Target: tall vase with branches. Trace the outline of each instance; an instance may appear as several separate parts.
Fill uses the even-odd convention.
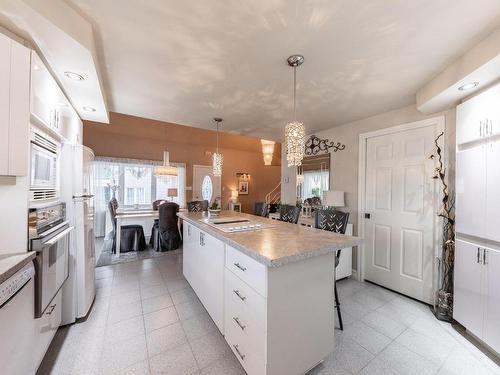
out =
[[[447,171],[443,161],[443,151],[439,144],[440,139],[445,135],[442,131],[435,140],[435,151],[429,159],[436,160],[437,164],[433,178],[439,180],[441,195],[441,205],[440,210],[437,214],[442,220],[442,243],[441,254],[438,260],[439,281],[434,310],[434,314],[438,319],[446,321],[452,321],[453,311],[453,277],[455,253],[455,196],[450,190],[447,178]]]

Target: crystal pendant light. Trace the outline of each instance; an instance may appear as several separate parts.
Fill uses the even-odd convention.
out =
[[[212,156],[213,168],[213,175],[218,177],[222,175],[223,160],[223,156],[219,151],[219,125],[221,121],[222,123],[222,118],[213,118],[216,123],[216,132],[217,136],[216,151]]]
[[[285,141],[288,167],[301,165],[304,153],[305,141],[306,136],[305,131],[305,127],[303,123],[296,120],[296,68],[304,62],[304,57],[301,55],[292,55],[287,59],[288,65],[294,69],[293,107],[294,120],[286,125],[285,130]]]

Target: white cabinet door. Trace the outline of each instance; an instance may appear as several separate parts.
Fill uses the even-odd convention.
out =
[[[487,201],[486,208],[486,226],[487,233],[486,238],[495,241],[500,242],[500,141],[492,141],[486,146],[487,152],[487,179],[486,190],[487,188],[486,197]],[[473,200],[477,200],[477,196],[472,196]]]
[[[224,244],[219,240],[201,231],[200,232],[201,236],[200,259],[196,261],[199,267],[197,271],[201,277],[202,287],[202,291],[199,297],[206,309],[221,332],[224,332],[224,307],[223,303],[224,297],[224,267],[225,257]]]
[[[9,161],[8,174],[12,176],[24,176],[28,174],[29,162],[29,135],[30,81],[30,50],[24,46],[16,42],[12,41],[11,46],[11,63],[10,86],[10,108],[9,131]]]
[[[478,146],[458,152],[456,156],[456,232],[484,238],[486,231],[486,154],[486,145],[478,145]]]
[[[4,35],[0,33],[0,175],[8,175],[9,146],[8,148],[9,120],[10,94],[10,66],[11,44],[10,39]]]
[[[459,240],[457,240],[455,254],[454,285],[454,300],[453,317],[475,335],[482,338],[483,330],[482,283],[482,251],[478,245]]]
[[[184,222],[183,229],[183,273],[186,279],[195,290],[195,292],[198,287],[199,283],[196,277],[195,270],[198,252],[199,242],[199,233],[198,229],[188,222]]]
[[[484,96],[478,95],[457,106],[456,121],[456,138],[457,144],[462,144],[480,139],[483,135],[481,127],[481,123],[485,118],[485,114],[483,110],[484,100]]]
[[[484,268],[486,276],[485,277],[485,286],[484,290],[485,300],[485,310],[484,337],[484,341],[497,352],[500,352],[500,268],[500,252],[498,251],[487,249],[485,255],[485,263]]]

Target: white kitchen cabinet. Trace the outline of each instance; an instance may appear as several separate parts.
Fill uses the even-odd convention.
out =
[[[486,217],[485,213],[486,207],[486,186],[487,156],[485,144],[481,144],[475,147],[456,152],[456,232],[481,238],[486,235]]]
[[[497,85],[472,98],[457,106],[456,132],[457,138],[457,144],[459,145],[479,140],[482,138],[495,135],[500,134],[500,109],[497,103],[500,97],[500,85]]]
[[[480,339],[495,351],[500,354],[500,291],[498,287],[500,283],[500,250],[494,249],[478,244],[457,239],[456,245],[454,279],[454,319],[463,325],[470,332]]]
[[[223,310],[224,280],[224,246],[222,242],[200,230],[191,224],[185,223],[184,229],[183,262],[183,271],[184,275],[222,333],[224,330]]]
[[[486,202],[485,207],[486,213],[485,217],[486,225],[486,238],[493,241],[500,242],[500,140],[491,140],[486,147],[487,161],[486,172]],[[475,196],[476,201],[480,201],[485,199],[484,197]],[[500,273],[500,268],[498,268],[498,272]],[[500,330],[500,325],[498,329]]]
[[[482,297],[482,250],[479,245],[459,240],[457,240],[455,252],[454,291],[454,308],[453,312],[454,318],[474,334],[480,338],[483,332]]]
[[[484,256],[485,270],[485,310],[484,333],[483,337],[485,342],[498,353],[500,353],[500,271],[500,251],[486,248]]]
[[[29,158],[29,112],[30,50],[17,42],[12,40],[4,35],[0,34],[0,158],[0,175],[7,176],[24,176],[28,174]]]

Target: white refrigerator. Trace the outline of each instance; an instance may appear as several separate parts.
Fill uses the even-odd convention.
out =
[[[94,157],[93,150],[81,145],[64,145],[63,150],[62,168],[67,177],[71,176],[71,197],[66,193],[67,206],[70,206],[68,217],[75,229],[70,250],[70,274],[63,291],[63,325],[73,323],[76,319],[85,317],[89,312],[95,297],[95,262],[94,211],[93,169],[92,164]],[[69,184],[62,175],[61,184]]]

